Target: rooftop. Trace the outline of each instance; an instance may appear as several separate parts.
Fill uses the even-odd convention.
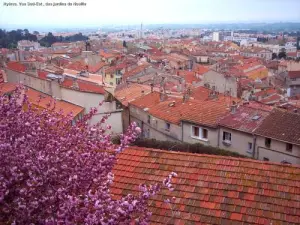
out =
[[[300,71],[289,71],[288,73],[288,77],[292,79],[295,79],[300,78]]]
[[[87,92],[101,94],[105,94],[105,92],[104,87],[98,84],[91,82],[78,79],[77,78],[78,89],[75,86],[74,88],[74,83],[73,79],[67,78],[61,83],[61,86],[66,88],[78,90],[84,92]]]
[[[172,179],[172,183],[175,189],[172,193],[164,188],[151,202],[150,200],[151,224],[218,224],[223,225],[232,224],[236,225],[249,224],[297,224],[300,220],[300,167],[238,158],[167,151],[134,147],[130,147],[118,155],[118,161],[113,170],[114,180],[111,190],[114,199],[119,199],[129,193],[138,194],[138,185],[144,183],[149,184],[160,183],[172,172],[176,172],[178,176]],[[172,207],[179,211],[173,215],[168,204],[164,203],[164,199],[176,197]]]
[[[226,127],[241,131],[246,132],[252,133],[262,122],[266,117],[266,116],[270,114],[271,109],[267,110],[264,110],[260,108],[256,107],[252,107],[253,104],[259,105],[263,105],[262,104],[254,103],[250,102],[249,104],[239,106],[236,111],[235,113],[230,113],[228,114],[220,120],[219,124]]]
[[[1,96],[5,94],[13,92],[15,90],[17,86],[16,84],[10,83],[6,82],[8,83],[0,83],[0,96]]]
[[[27,94],[29,102],[34,105],[44,109],[50,109],[54,107],[54,102],[53,104],[54,99],[50,96],[36,90],[29,88],[27,88],[26,94]],[[80,106],[61,100],[56,100],[56,104],[55,111],[58,112],[63,109],[63,115],[67,115],[71,113],[73,114],[73,118],[74,118],[80,113],[84,111],[84,108]],[[49,108],[47,105],[51,100],[52,102]]]
[[[299,145],[300,145],[300,114],[284,111],[285,110],[274,109],[270,115],[266,117],[266,118],[255,132],[255,134],[262,136],[279,140],[285,142],[293,143]]]
[[[19,72],[25,72],[26,68],[26,66],[16,61],[11,61],[7,63],[7,68],[14,71]]]
[[[154,116],[174,124],[178,124],[182,121],[187,121],[193,123],[200,124],[212,127],[216,127],[219,119],[222,116],[228,111],[227,104],[222,104],[217,100],[198,100],[190,99],[185,102],[180,98],[169,97],[163,101],[160,101],[160,93],[154,92],[147,95],[141,97],[136,100],[129,103],[142,109],[147,108],[149,113]],[[172,106],[170,106],[172,102]]]
[[[125,106],[128,106],[128,103],[142,96],[142,92],[143,90],[145,95],[151,92],[151,90],[150,86],[146,85],[136,84],[130,84],[126,85],[125,83],[125,86],[121,89],[117,89],[115,92],[115,98],[119,101]]]

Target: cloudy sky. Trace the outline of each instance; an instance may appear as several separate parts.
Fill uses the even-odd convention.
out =
[[[70,7],[58,6],[43,6],[39,7],[31,6],[4,6],[4,3],[13,2],[30,2],[30,0],[0,0],[0,27],[6,28],[10,26],[17,27],[31,26],[38,27],[75,27],[94,26],[108,24],[120,24],[124,25],[145,23],[144,24],[184,23],[203,23],[236,22],[274,22],[285,21],[300,22],[300,0],[77,0],[79,2],[84,2],[88,5],[84,7],[74,6]],[[45,3],[62,2],[66,3],[76,1],[76,0],[48,0],[41,0],[39,1]],[[40,0],[31,0],[35,2]]]

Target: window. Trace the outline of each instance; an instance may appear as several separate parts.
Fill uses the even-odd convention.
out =
[[[265,157],[263,157],[263,161],[269,161],[269,158]]]
[[[252,143],[250,142],[248,142],[247,151],[247,153],[252,153],[253,152],[252,147]]]
[[[109,76],[112,78],[114,78],[114,75],[112,74]]]
[[[202,131],[202,139],[207,139],[208,137],[208,130],[203,128]]]
[[[200,136],[199,127],[197,127],[193,126],[192,129],[192,136],[197,137],[199,137]]]
[[[120,102],[116,101],[116,109],[122,109],[122,104]]]
[[[231,142],[231,133],[224,131],[223,134],[223,143],[225,143],[230,144]]]
[[[165,126],[165,130],[169,131],[170,129],[170,123],[166,123]]]
[[[269,138],[265,138],[265,146],[269,148],[271,147],[271,139]]]
[[[286,143],[286,151],[291,152],[292,152],[293,145],[289,143]]]
[[[148,114],[147,123],[150,124],[151,118],[150,114],[149,116]]]
[[[121,78],[116,78],[116,83],[118,86],[121,82]]]
[[[195,126],[192,126],[192,132],[191,136],[194,138],[205,140],[209,139],[208,138],[208,131],[207,129]]]

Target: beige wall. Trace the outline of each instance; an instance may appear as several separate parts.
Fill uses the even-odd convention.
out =
[[[181,126],[174,124],[170,123],[170,130],[168,131],[164,128],[166,128],[166,121],[160,119],[152,116],[151,115],[150,124],[148,122],[148,113],[142,110],[131,105],[129,106],[130,112],[130,121],[133,122],[137,122],[143,131],[144,137],[149,138],[153,138],[159,140],[165,141],[167,140],[172,141],[181,140]],[[147,132],[149,128],[150,132]]]
[[[237,97],[237,83],[235,78],[231,77],[229,77],[225,78],[224,75],[212,70],[211,70],[206,73],[203,74],[202,86],[203,85],[207,83],[211,86],[209,87],[215,86],[217,91],[221,93],[225,93],[226,91],[230,91],[231,96],[236,97]]]
[[[228,128],[220,127],[219,143],[219,147],[222,149],[238,153],[242,155],[244,155],[248,157],[253,157],[253,153],[249,153],[247,152],[248,148],[248,143],[252,143],[252,151],[255,151],[253,150],[254,146],[254,139],[252,134],[250,134]],[[223,131],[231,133],[231,141],[230,145],[224,144],[223,141]]]
[[[290,61],[288,61],[287,64],[287,71],[299,71],[300,69],[300,62]]]
[[[49,80],[45,80],[29,75],[23,73],[17,72],[7,69],[7,78],[8,82],[17,83],[22,83],[22,84],[37,90],[49,95],[52,95],[51,85],[51,81]]]
[[[185,142],[194,144],[195,143],[200,143],[204,145],[209,145],[215,147],[219,146],[218,145],[218,129],[211,128],[203,126],[190,123],[186,122],[183,122],[183,141]],[[198,139],[194,137],[192,137],[192,125],[195,126],[207,129],[208,131],[208,136],[207,141],[205,140]]]
[[[280,162],[284,160],[286,160],[293,164],[300,164],[300,146],[294,145],[293,146],[292,152],[290,152],[286,151],[286,144],[287,143],[272,139],[270,148],[265,147],[265,138],[260,136],[258,136],[256,142],[256,155],[255,157],[260,160],[263,160],[264,158],[265,157],[269,159],[269,161],[276,162]]]
[[[104,99],[104,95],[100,94],[84,92],[69,89],[63,88],[61,88],[62,98],[64,100],[81,106],[85,108],[86,113],[87,113],[91,110],[90,109],[94,107],[98,107],[99,103],[103,101]],[[117,111],[115,102],[111,102],[104,102],[103,104],[98,110],[97,114],[92,118],[91,123],[92,124],[94,124],[100,121],[105,114],[110,113],[111,113],[111,115],[108,120],[106,124],[108,124],[112,126],[112,131],[115,133],[122,133],[123,130],[122,125],[122,110],[118,110]]]

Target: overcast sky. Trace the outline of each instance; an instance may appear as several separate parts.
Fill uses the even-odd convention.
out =
[[[285,21],[300,22],[300,0],[80,0],[76,2],[84,2],[88,5],[84,7],[65,7],[61,6],[51,7],[20,7],[12,7],[2,6],[6,2],[30,2],[30,0],[0,0],[0,26],[5,28],[10,26],[19,27],[30,26],[41,27],[81,27],[86,25],[121,24],[125,25],[142,23],[147,24],[182,23],[200,23],[237,22],[272,22]],[[57,2],[73,2],[77,0],[57,0]],[[56,2],[52,0],[39,0],[42,2]]]

